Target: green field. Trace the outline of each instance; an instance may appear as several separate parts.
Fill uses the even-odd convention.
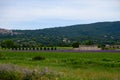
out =
[[[59,77],[53,80],[120,80],[120,53],[116,53],[98,52],[0,52],[0,64],[10,64],[17,65],[21,67],[27,67],[31,69],[36,69],[41,70],[47,67],[49,69],[57,72],[60,73],[60,77]],[[46,58],[43,60],[33,60],[34,56],[35,58],[36,56],[40,56]],[[42,80],[46,80],[48,79],[44,79]]]

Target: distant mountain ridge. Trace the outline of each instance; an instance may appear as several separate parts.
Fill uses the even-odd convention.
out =
[[[13,33],[22,33],[22,34],[15,36],[17,35],[11,35],[13,36],[7,35],[6,37],[2,35],[2,37],[0,34],[0,39],[5,39],[3,38],[7,39],[7,37],[13,39],[23,40],[27,41],[31,41],[31,40],[36,42],[39,43],[49,45],[56,44],[58,45],[62,43],[66,40],[66,42],[68,41],[70,42],[79,41],[92,40],[97,43],[98,42],[107,42],[119,40],[118,41],[120,40],[120,21],[115,21],[113,22],[100,22],[88,24],[80,24],[68,26],[62,27],[49,28],[45,29],[33,30],[12,30]]]

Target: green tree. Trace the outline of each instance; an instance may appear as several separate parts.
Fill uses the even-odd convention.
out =
[[[11,48],[15,47],[15,43],[11,40],[5,40],[1,42],[1,47],[4,48]]]
[[[73,48],[78,48],[79,46],[79,42],[74,42],[72,45]]]
[[[86,42],[85,40],[85,45],[93,45],[93,41],[89,40],[87,40]]]
[[[105,44],[100,44],[97,46],[103,50],[105,49]]]

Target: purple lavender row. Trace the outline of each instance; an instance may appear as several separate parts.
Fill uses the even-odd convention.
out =
[[[12,52],[10,51],[17,52],[118,52],[119,54],[120,50],[6,50],[4,51],[8,51]]]

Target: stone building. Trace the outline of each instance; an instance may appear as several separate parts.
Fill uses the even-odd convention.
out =
[[[109,49],[109,48],[112,49],[110,48],[116,49],[120,49],[120,45],[106,45],[105,47]]]
[[[99,47],[95,45],[79,45],[79,48],[74,48],[74,50],[103,50],[101,48],[97,48]]]

